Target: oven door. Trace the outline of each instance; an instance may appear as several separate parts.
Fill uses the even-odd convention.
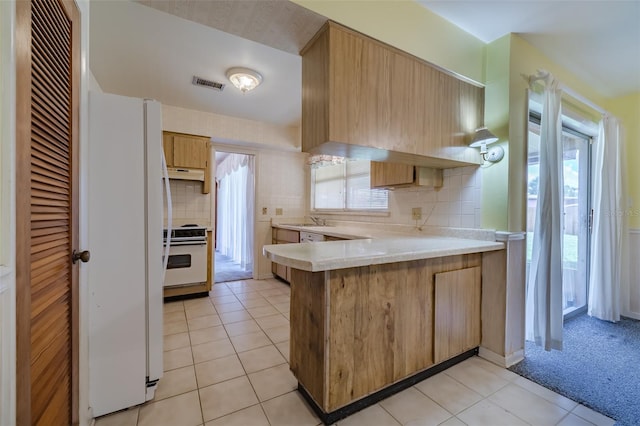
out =
[[[169,251],[169,255],[164,283],[164,287],[207,282],[207,248],[206,243],[200,242],[197,243],[177,245],[171,244]]]

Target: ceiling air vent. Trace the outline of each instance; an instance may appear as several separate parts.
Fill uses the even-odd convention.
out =
[[[225,86],[225,84],[209,80],[196,76],[194,76],[192,82],[193,85],[205,87],[219,91],[223,90]]]

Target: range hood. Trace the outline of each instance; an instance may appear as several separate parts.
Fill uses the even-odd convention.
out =
[[[192,169],[182,168],[168,167],[168,173],[169,179],[188,180],[200,181],[204,182],[205,178],[205,169]]]

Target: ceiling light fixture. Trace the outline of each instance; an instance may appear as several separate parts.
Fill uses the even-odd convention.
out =
[[[497,137],[485,127],[476,129],[473,140],[471,142],[470,147],[476,148],[479,147],[483,160],[493,162],[500,161],[504,155],[504,150],[499,146],[492,148],[491,151],[487,150],[487,145],[497,142],[500,139]]]
[[[230,82],[236,87],[243,93],[245,93],[254,89],[261,83],[263,79],[261,75],[257,72],[247,68],[235,67],[230,69],[225,73]]]

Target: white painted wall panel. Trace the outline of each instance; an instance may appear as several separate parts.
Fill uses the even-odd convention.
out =
[[[15,2],[0,1],[0,425],[15,424],[15,386],[16,382],[15,365],[16,348],[15,337],[15,257],[15,182],[13,178],[15,171],[15,65],[14,51]]]
[[[630,266],[628,287],[622,291],[623,303],[623,316],[640,319],[640,262],[638,261],[640,258],[640,229],[629,229],[629,252]],[[629,297],[627,305],[625,298]]]

